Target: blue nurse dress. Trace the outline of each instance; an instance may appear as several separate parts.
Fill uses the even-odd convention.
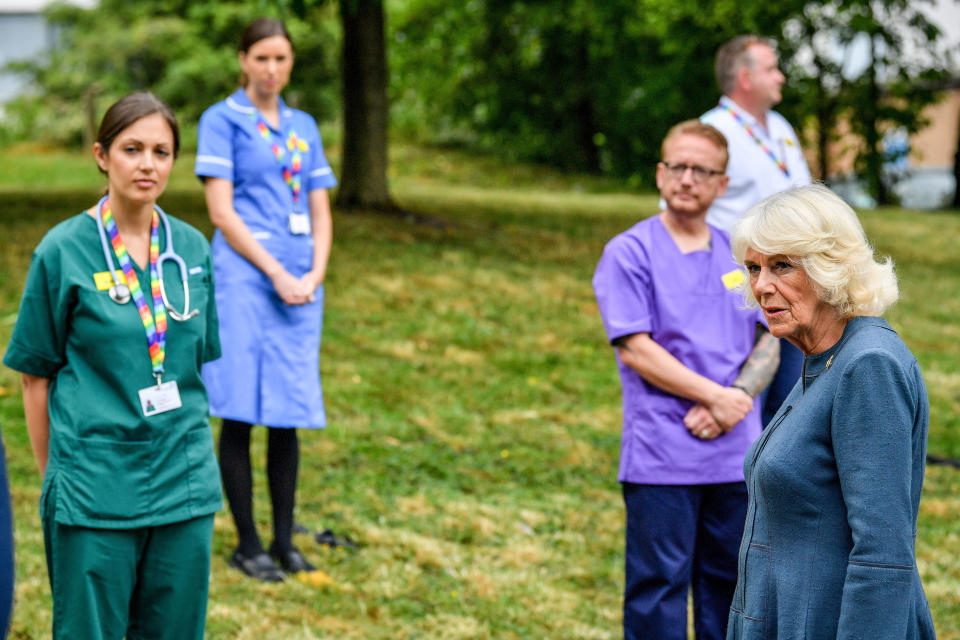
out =
[[[285,305],[267,276],[230,247],[219,229],[211,242],[223,357],[203,366],[203,377],[210,399],[210,414],[224,418],[274,427],[301,428],[322,428],[326,424],[319,370],[319,355],[323,308],[323,286],[318,288],[313,304]],[[294,209],[292,194],[282,175],[282,169],[271,148],[271,143],[282,144],[292,130],[307,146],[301,146],[302,164],[301,212],[309,213],[309,191],[336,186],[336,180],[324,154],[321,138],[313,117],[279,102],[279,127],[269,126],[270,143],[258,131],[257,122],[263,120],[242,89],[206,110],[199,123],[195,173],[199,178],[212,177],[227,179],[233,183],[234,208],[260,244],[294,276],[299,278],[313,267],[313,235],[293,235],[288,228],[288,216]]]

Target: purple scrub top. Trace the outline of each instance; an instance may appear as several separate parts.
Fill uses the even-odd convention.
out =
[[[267,277],[230,247],[218,229],[212,241],[216,302],[220,319],[221,359],[204,366],[203,377],[211,402],[211,415],[274,427],[320,428],[326,425],[319,370],[319,355],[324,291],[322,286],[317,290],[315,303],[295,306],[284,305]],[[288,228],[288,215],[294,210],[293,197],[269,144],[257,130],[257,113],[242,88],[228,98],[210,107],[201,118],[198,130],[198,150],[195,169],[196,176],[225,178],[233,183],[234,207],[255,238],[295,277],[301,276],[313,267],[313,235],[292,235]],[[309,191],[333,187],[337,183],[324,154],[321,138],[314,119],[306,113],[287,107],[281,98],[279,106],[279,128],[270,127],[271,140],[281,145],[291,130],[308,144],[302,155],[300,211],[309,214]]]
[[[732,384],[753,348],[757,322],[763,321],[760,309],[743,309],[743,297],[736,288],[743,278],[742,271],[732,258],[728,235],[711,225],[712,249],[683,254],[659,218],[655,216],[641,222],[608,242],[593,277],[593,286],[609,341],[643,331],[690,369],[725,386]],[[623,427],[619,481],[643,484],[705,484],[743,481],[743,461],[745,452],[761,431],[760,416],[757,407],[729,433],[707,442],[691,435],[683,424],[683,417],[695,403],[660,390],[621,362],[617,355],[623,401]]]

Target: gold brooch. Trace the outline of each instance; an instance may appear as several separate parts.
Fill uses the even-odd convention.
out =
[[[831,355],[828,359],[825,366],[825,371],[829,370],[830,366],[831,366],[834,355]]]

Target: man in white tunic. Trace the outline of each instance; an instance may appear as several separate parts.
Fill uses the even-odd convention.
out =
[[[701,120],[719,129],[727,139],[730,157],[727,169],[729,184],[725,193],[715,199],[707,214],[707,222],[730,233],[738,220],[750,207],[772,194],[811,182],[811,176],[796,133],[784,117],[771,109],[782,100],[781,88],[785,78],[778,65],[778,60],[772,40],[753,35],[741,35],[720,46],[716,60],[717,81],[722,94],[719,105],[701,116]],[[781,364],[776,377],[769,388],[763,411],[763,425],[769,421],[799,377],[802,366],[802,354],[789,343],[781,340]]]

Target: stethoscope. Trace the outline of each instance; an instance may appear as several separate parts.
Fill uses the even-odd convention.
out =
[[[164,211],[158,206],[153,205],[163,223],[166,240],[166,248],[164,252],[159,254],[156,265],[161,296],[164,305],[170,317],[179,322],[184,322],[199,314],[199,309],[190,310],[188,275],[184,260],[173,251],[173,241],[168,218]],[[118,304],[125,304],[131,300],[131,293],[128,285],[122,282],[117,278],[115,265],[100,211],[105,200],[106,195],[98,205],[95,217],[100,240],[109,271],[114,283],[109,289],[108,294],[111,300]],[[182,313],[175,310],[169,302],[165,292],[163,276],[163,264],[165,260],[171,260],[177,265],[181,277],[184,294],[184,309]]]

